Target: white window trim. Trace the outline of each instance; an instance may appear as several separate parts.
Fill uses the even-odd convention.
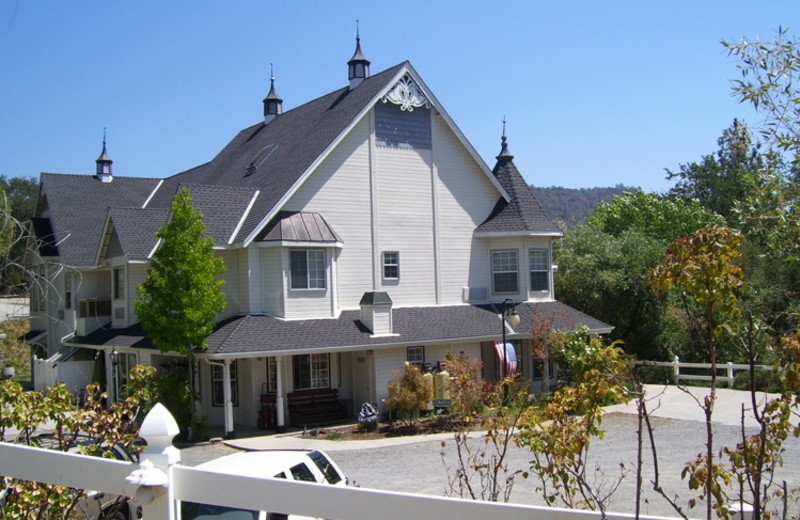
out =
[[[222,371],[225,365],[215,363],[211,365],[211,381],[212,407],[224,407],[224,387],[221,395],[216,395],[216,382],[224,384],[224,375]],[[232,406],[239,406],[238,377],[238,360],[233,360],[228,367],[230,374],[231,396]]]
[[[288,287],[290,291],[326,291],[328,286],[328,258],[327,251],[323,249],[308,248],[310,249],[293,249],[289,251],[288,269],[289,273]],[[323,254],[323,287],[310,287],[311,277],[310,279],[309,261],[308,257],[310,252],[318,252]],[[306,287],[294,287],[293,284],[292,261],[292,253],[305,253],[306,271]]]
[[[550,255],[550,250],[546,248],[530,248],[528,257],[529,265],[529,291],[536,293],[546,293],[550,291],[551,281],[550,268],[551,264]],[[544,272],[547,278],[546,289],[534,289],[531,287],[533,283],[533,273],[541,273]],[[531,254],[534,252],[544,252],[546,259],[544,268],[534,269],[531,260]]]
[[[493,294],[518,294],[520,289],[519,262],[519,252],[515,249],[502,249],[498,250],[492,250],[490,256],[490,264],[492,283]],[[495,271],[495,265],[494,261],[495,255],[501,253],[514,253],[516,268],[514,271]],[[516,286],[514,290],[508,291],[497,291],[496,276],[498,274],[507,274],[513,272],[516,276]]]
[[[383,251],[381,256],[382,258],[382,276],[384,280],[395,281],[400,280],[400,266],[399,251],[393,250],[386,250],[388,251]],[[386,267],[395,267],[398,274],[394,277],[386,276]],[[388,263],[386,256],[388,254],[394,254],[396,259],[395,263]]]
[[[303,354],[293,356],[293,365],[292,369],[293,379],[293,387],[294,391],[300,391],[322,389],[326,389],[331,388],[331,359],[329,353],[318,353],[314,354]],[[300,357],[307,357],[310,371],[309,377],[310,387],[299,386],[299,381],[294,377],[295,373],[294,364]],[[315,381],[320,379],[319,377],[315,377],[315,360],[314,358],[320,356],[327,356],[326,366],[327,364],[327,385],[315,385]]]
[[[425,346],[412,346],[407,348],[407,362],[412,363],[417,363],[425,361]],[[413,348],[414,350],[418,349],[421,351],[422,357],[421,359],[411,359],[411,353]]]
[[[121,301],[125,299],[126,287],[126,271],[125,266],[116,266],[112,268],[112,300]],[[117,273],[121,273],[119,276],[119,287],[117,284],[118,280]],[[119,294],[117,294],[117,289],[119,289]]]

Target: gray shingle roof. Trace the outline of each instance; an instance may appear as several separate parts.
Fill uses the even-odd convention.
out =
[[[181,184],[176,188],[180,191],[186,186],[192,198],[191,203],[195,210],[204,216],[203,221],[205,228],[205,236],[211,236],[216,244],[228,244],[247,209],[257,193],[256,189],[248,187],[199,185]]]
[[[360,310],[345,311],[336,319],[283,320],[263,315],[247,315],[234,317],[220,323],[215,331],[207,338],[209,347],[205,354],[212,356],[248,356],[309,351],[314,349],[335,350],[346,350],[455,341],[478,341],[499,339],[502,333],[499,309],[491,305],[457,305],[448,306],[403,308],[393,309],[393,326],[395,335],[373,336],[360,321]],[[523,337],[530,331],[535,320],[545,320],[556,330],[570,330],[585,324],[591,331],[604,332],[611,330],[610,326],[559,302],[523,302],[516,307],[521,320],[516,330],[520,334],[510,334],[508,338]],[[76,345],[107,346],[132,346],[140,348],[152,348],[152,344],[145,337],[139,325],[126,329],[112,329],[96,331],[88,336],[75,338],[71,342]]]
[[[506,233],[540,233],[562,235],[562,231],[547,215],[513,162],[513,155],[509,154],[504,135],[501,152],[497,157],[497,162],[492,172],[512,199],[508,201],[500,199],[490,215],[475,231],[479,234]]]
[[[50,213],[50,221],[61,262],[69,266],[80,267],[94,266],[101,240],[109,207],[113,206],[128,207],[141,207],[159,181],[157,179],[122,177],[114,176],[112,182],[105,183],[90,175],[76,175],[41,173],[40,195],[46,198],[47,208]]]
[[[157,242],[156,234],[161,227],[166,224],[169,216],[169,211],[164,209],[121,208],[113,207],[109,209],[109,218],[120,241],[124,254],[129,261],[143,261],[148,259],[148,255],[154,248]]]
[[[310,167],[343,132],[401,69],[407,63],[402,63],[366,79],[354,89],[343,88],[285,112],[266,124],[261,122],[243,130],[210,162],[166,179],[164,184],[149,203],[149,207],[168,207],[177,185],[183,183],[200,185],[237,186],[260,190],[260,194],[237,237],[237,242],[248,236]],[[261,163],[253,170],[254,163]]]

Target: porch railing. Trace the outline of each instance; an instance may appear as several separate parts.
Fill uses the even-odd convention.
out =
[[[305,516],[345,520],[394,520],[455,518],[462,520],[531,520],[588,520],[601,517],[600,513],[523,505],[494,503],[357,488],[328,486],[277,479],[224,475],[180,465],[180,453],[171,443],[178,430],[175,420],[160,403],[146,417],[141,429],[141,435],[147,442],[147,449],[142,453],[139,464],[92,457],[5,443],[0,443],[0,475],[16,478],[135,497],[142,510],[144,519],[175,520],[179,518],[176,505],[180,500],[258,510],[282,511]],[[631,520],[634,515],[606,514],[608,520]],[[660,518],[640,516],[644,519]]]

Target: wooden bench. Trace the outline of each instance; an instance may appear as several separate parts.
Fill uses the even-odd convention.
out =
[[[346,410],[344,405],[338,398],[338,390],[333,388],[291,392],[287,394],[287,401],[289,412],[289,420],[291,425],[299,427],[308,426],[315,426],[342,421],[346,418]]]

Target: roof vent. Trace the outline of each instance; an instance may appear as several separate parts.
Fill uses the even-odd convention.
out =
[[[392,301],[387,292],[367,292],[363,296],[360,302],[361,312],[361,322],[371,331],[373,335],[388,335],[392,334]]]

